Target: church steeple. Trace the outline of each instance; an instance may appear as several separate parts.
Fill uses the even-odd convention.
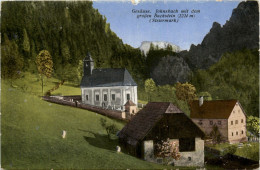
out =
[[[89,52],[88,52],[86,56],[83,60],[83,66],[84,76],[90,76],[92,73],[93,68],[94,70],[94,62]]]

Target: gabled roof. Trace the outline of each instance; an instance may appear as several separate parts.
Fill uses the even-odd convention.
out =
[[[199,101],[197,100],[191,102],[190,109],[191,112],[190,115],[191,118],[210,119],[228,119],[231,113],[237,102],[241,106],[238,100],[222,100],[204,101],[202,105],[203,106],[199,106]]]
[[[190,121],[190,122],[194,124],[183,112],[171,103],[167,102],[149,102],[143,109],[137,113],[127,125],[121,130],[119,134],[119,138],[127,138],[127,140],[131,142],[132,145],[135,145],[138,141],[143,139],[156,124],[165,116],[167,116],[171,114],[175,114],[177,115],[181,114],[187,117]],[[184,122],[178,124],[180,126],[176,127],[176,130],[179,131],[183,128],[185,132],[186,127],[184,123]],[[202,130],[201,133],[203,134]],[[199,129],[197,126],[196,127]]]
[[[101,87],[120,86],[137,86],[137,85],[133,79],[130,74],[126,69],[118,68],[103,68],[101,69],[93,69],[91,76],[88,76],[84,75],[81,82],[81,87]]]
[[[135,106],[137,105],[130,100],[128,100],[125,104],[124,106]]]

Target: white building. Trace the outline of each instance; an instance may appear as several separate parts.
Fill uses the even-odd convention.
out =
[[[81,84],[82,103],[87,104],[98,106],[106,108],[119,109],[124,110],[124,104],[129,100],[130,100],[137,105],[137,85],[131,76],[127,69],[117,68],[102,68],[94,69],[94,62],[89,53],[83,61],[84,65],[84,75],[82,79]]]

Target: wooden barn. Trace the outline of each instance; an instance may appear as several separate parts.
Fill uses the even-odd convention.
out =
[[[122,148],[123,148],[132,155],[153,162],[162,163],[162,159],[156,156],[154,151],[157,142],[164,140],[168,138],[172,141],[176,142],[181,156],[179,160],[173,160],[173,164],[179,166],[204,166],[204,133],[186,114],[171,103],[167,102],[149,102],[143,109],[137,113],[127,125],[120,131],[118,135],[120,144]]]

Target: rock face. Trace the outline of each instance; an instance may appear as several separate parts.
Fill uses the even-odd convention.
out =
[[[188,77],[191,73],[191,71],[188,65],[182,57],[172,56],[165,56],[167,57],[163,57],[155,68],[151,71],[150,75],[156,83],[158,85],[173,84],[177,82],[177,81],[182,82],[186,82],[188,79]]]
[[[191,70],[200,69],[205,69],[218,62],[222,55],[226,52],[231,52],[236,50],[240,50],[244,48],[252,49],[255,48],[259,49],[259,26],[258,24],[259,20],[258,3],[255,1],[248,1],[246,2],[241,2],[236,9],[233,10],[232,15],[229,20],[222,27],[218,22],[214,22],[209,32],[204,38],[202,42],[196,46],[192,44],[189,51],[182,51],[177,55],[180,57],[172,57],[168,56],[161,59],[158,63],[158,65],[151,70],[150,74],[157,84],[161,85],[166,84],[173,84],[177,82],[177,81],[182,82],[188,81],[188,77],[191,73]]]
[[[167,42],[159,41],[144,41],[139,48],[143,53],[144,51],[145,56],[146,55],[150,48],[150,47],[152,43],[154,47],[157,47],[157,45],[159,49],[165,49],[169,46],[171,47],[173,52],[180,52],[180,47],[171,43]]]
[[[223,53],[238,50],[245,48],[249,48],[250,49],[255,48],[259,48],[259,30],[258,21],[259,23],[258,3],[255,1],[250,1],[246,2],[241,2],[236,9],[233,10],[230,20],[225,23],[222,28],[218,22],[214,22],[212,27],[209,32],[204,38],[201,44],[199,44],[196,46],[192,44],[190,48],[189,52],[181,52],[181,56],[185,57],[186,60],[191,68],[195,69],[199,68],[201,69],[205,69],[219,61]]]

